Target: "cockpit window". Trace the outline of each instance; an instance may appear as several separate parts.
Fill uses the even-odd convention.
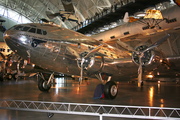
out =
[[[43,35],[46,35],[48,33],[44,30],[41,31],[43,31]]]
[[[14,28],[16,29],[14,30],[22,30],[23,26],[18,26]]]
[[[37,29],[37,34],[42,34],[42,33],[41,29]]]
[[[16,27],[18,26],[14,26],[9,29],[12,30]]]
[[[30,32],[35,33],[36,32],[36,28],[32,28],[27,32]]]
[[[26,27],[26,26],[22,28],[22,31],[26,31],[31,27]]]

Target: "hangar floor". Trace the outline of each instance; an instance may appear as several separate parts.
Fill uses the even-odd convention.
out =
[[[144,82],[144,86],[142,88],[138,88],[136,83],[121,83],[123,82],[118,83],[118,95],[115,100],[97,99],[93,99],[94,92],[96,87],[101,82],[96,79],[83,80],[80,90],[78,81],[67,78],[62,77],[60,78],[56,78],[56,82],[53,86],[48,93],[43,93],[38,90],[36,78],[26,78],[26,80],[22,79],[18,81],[8,81],[0,82],[0,99],[22,100],[35,101],[45,101],[60,102],[79,103],[102,104],[119,105],[146,106],[180,108],[180,103],[179,105],[180,97],[180,85],[173,82],[160,82],[162,83],[154,82]],[[3,120],[25,120],[23,119],[30,120],[44,120],[49,119],[45,113],[20,111],[6,110],[2,109],[4,110],[0,110],[0,119]],[[65,119],[69,120],[73,118],[74,120],[79,119],[87,120],[90,119],[98,120],[98,117],[91,117],[74,115],[56,114],[50,120]],[[107,118],[102,120],[118,119],[120,118]]]

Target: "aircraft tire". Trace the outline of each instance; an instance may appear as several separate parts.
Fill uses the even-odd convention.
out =
[[[118,93],[118,89],[117,85],[114,81],[110,81],[106,83],[104,87],[104,92],[105,98],[110,99],[115,99]]]
[[[12,78],[12,74],[8,73],[6,76],[6,79],[11,80]]]
[[[39,80],[38,81],[38,87],[40,91],[44,92],[48,92],[51,87],[51,82],[48,86],[47,83],[48,81],[41,79]]]

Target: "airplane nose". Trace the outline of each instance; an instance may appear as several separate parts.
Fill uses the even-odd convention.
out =
[[[9,35],[9,30],[8,30],[4,32],[3,37],[5,42],[7,43],[10,37],[9,38],[10,33]]]
[[[16,36],[15,33],[14,33],[9,29],[10,30],[6,30],[3,35],[3,38],[6,43],[10,48],[11,50],[15,49],[16,44],[17,42],[17,38],[16,40],[14,36]]]

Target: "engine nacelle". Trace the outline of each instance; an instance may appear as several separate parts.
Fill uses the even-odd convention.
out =
[[[155,49],[146,51],[145,53],[144,51],[144,54],[141,60],[142,61],[142,65],[145,66],[146,66],[146,70],[151,70],[155,68],[157,68],[158,65],[160,65],[163,59],[163,53],[159,50],[156,48]],[[132,55],[132,60],[133,60],[135,64],[139,65],[139,55],[135,52],[133,52]],[[146,45],[140,45],[134,50],[138,51],[142,51],[141,52],[147,48],[149,47]]]
[[[23,60],[25,59],[21,60],[20,61],[19,66],[18,66],[20,71],[24,71],[25,73],[29,72],[34,69],[34,67],[35,65],[27,62],[27,60]]]
[[[94,56],[90,56],[86,58],[85,59],[83,66],[83,70],[86,71],[87,75],[96,74],[94,73],[99,73],[101,70],[103,66],[104,61],[103,56],[96,56],[92,55]],[[87,52],[83,52],[83,53],[79,55],[82,57],[83,57],[87,55]],[[77,63],[78,63],[78,67],[81,68],[81,60],[78,60]]]

